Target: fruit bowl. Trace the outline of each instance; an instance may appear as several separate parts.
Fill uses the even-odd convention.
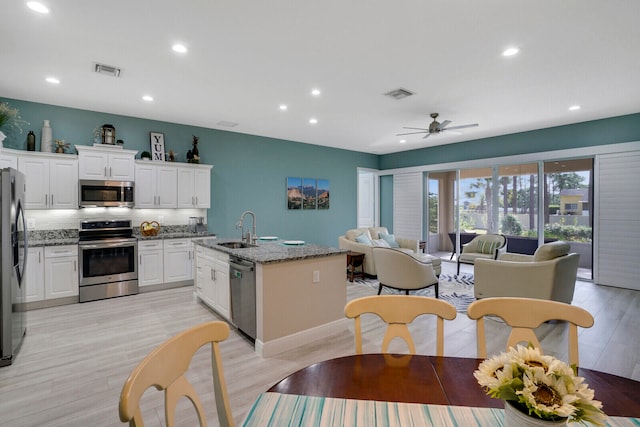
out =
[[[152,221],[150,222],[146,221],[141,223],[140,227],[140,231],[143,236],[156,236],[158,233],[160,229],[160,224],[156,221]]]

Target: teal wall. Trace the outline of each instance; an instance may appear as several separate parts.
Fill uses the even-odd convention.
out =
[[[239,237],[241,232],[234,227],[244,209],[255,211],[257,218],[257,231],[259,235],[274,235],[287,239],[299,239],[323,245],[337,246],[337,236],[356,226],[357,206],[357,167],[378,168],[379,157],[375,155],[211,129],[102,113],[9,99],[1,99],[19,110],[23,119],[30,123],[18,137],[6,138],[5,147],[25,149],[28,129],[36,133],[36,150],[40,150],[40,137],[43,120],[50,120],[54,139],[62,139],[73,145],[93,145],[93,129],[106,123],[115,125],[117,138],[124,140],[124,148],[141,151],[149,151],[149,131],[162,132],[165,136],[165,153],[172,149],[178,154],[177,161],[184,162],[194,134],[200,138],[198,146],[202,163],[214,165],[212,176],[212,207],[208,211],[209,230],[221,237]],[[328,179],[330,184],[330,210],[294,211],[286,208],[286,180],[288,176]]]
[[[629,115],[525,132],[438,146],[434,147],[401,152],[381,156],[380,163],[380,170],[388,169],[462,161],[567,149],[637,141],[640,141],[640,113]]]
[[[380,177],[380,198],[381,202],[380,209],[380,226],[387,227],[390,233],[393,233],[393,175],[384,175]]]

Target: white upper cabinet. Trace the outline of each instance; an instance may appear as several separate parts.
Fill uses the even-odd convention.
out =
[[[76,145],[79,155],[79,179],[98,180],[134,181],[135,177],[135,163],[134,159],[137,151],[127,150],[123,150],[115,147],[111,148],[84,146]]]
[[[25,209],[78,209],[78,160],[75,155],[33,153],[35,154],[21,154],[18,159],[18,168],[26,177]]]
[[[177,176],[177,167],[169,164],[156,164],[146,161],[138,161],[135,165],[135,204],[136,208],[177,208],[177,191],[178,187]]]
[[[211,165],[189,165],[178,167],[178,208],[210,208],[211,200]]]

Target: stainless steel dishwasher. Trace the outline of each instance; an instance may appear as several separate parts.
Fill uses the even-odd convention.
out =
[[[255,341],[257,333],[256,318],[256,296],[255,263],[235,257],[230,257],[229,263],[230,268],[231,308],[231,319],[238,329],[253,340]]]

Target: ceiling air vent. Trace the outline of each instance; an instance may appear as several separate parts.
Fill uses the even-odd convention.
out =
[[[238,123],[222,120],[217,123],[217,125],[221,126],[230,127],[234,127],[238,125]]]
[[[121,73],[121,68],[116,67],[108,65],[96,63],[94,63],[94,72],[114,77],[119,77]]]
[[[384,95],[395,99],[398,100],[414,95],[415,93],[408,90],[402,88],[398,88],[398,89],[393,90],[386,93]]]

